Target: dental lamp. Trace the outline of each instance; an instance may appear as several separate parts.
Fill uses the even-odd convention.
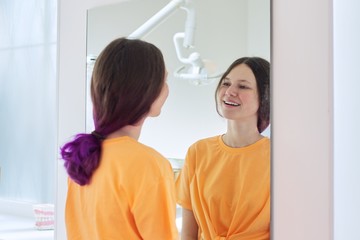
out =
[[[220,77],[222,73],[215,72],[213,67],[211,67],[211,62],[207,61],[203,61],[198,52],[193,52],[186,58],[182,52],[182,47],[186,49],[192,48],[194,47],[195,23],[196,18],[193,0],[171,0],[170,2],[136,30],[127,37],[130,39],[141,39],[149,33],[173,13],[179,9],[185,10],[187,14],[185,25],[185,31],[174,34],[173,40],[177,56],[180,62],[186,64],[186,66],[182,66],[175,70],[174,75],[175,78],[187,80],[196,85],[204,85],[212,83],[215,79]]]

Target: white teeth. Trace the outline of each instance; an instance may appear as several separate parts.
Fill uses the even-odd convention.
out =
[[[239,104],[232,102],[223,101],[225,102],[223,103],[234,106],[239,106]]]

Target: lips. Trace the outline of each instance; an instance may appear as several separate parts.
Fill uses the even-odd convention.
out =
[[[223,101],[224,103],[225,104],[229,106],[240,106],[240,104],[230,101]]]

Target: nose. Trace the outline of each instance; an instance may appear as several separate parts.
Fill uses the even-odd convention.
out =
[[[236,88],[233,86],[229,86],[226,91],[225,94],[228,96],[236,96],[237,94]]]

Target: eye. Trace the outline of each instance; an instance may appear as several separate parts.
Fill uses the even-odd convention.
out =
[[[223,81],[222,84],[224,86],[230,86],[230,83],[225,81]]]
[[[239,85],[238,87],[241,89],[249,89],[249,87],[245,85]]]

